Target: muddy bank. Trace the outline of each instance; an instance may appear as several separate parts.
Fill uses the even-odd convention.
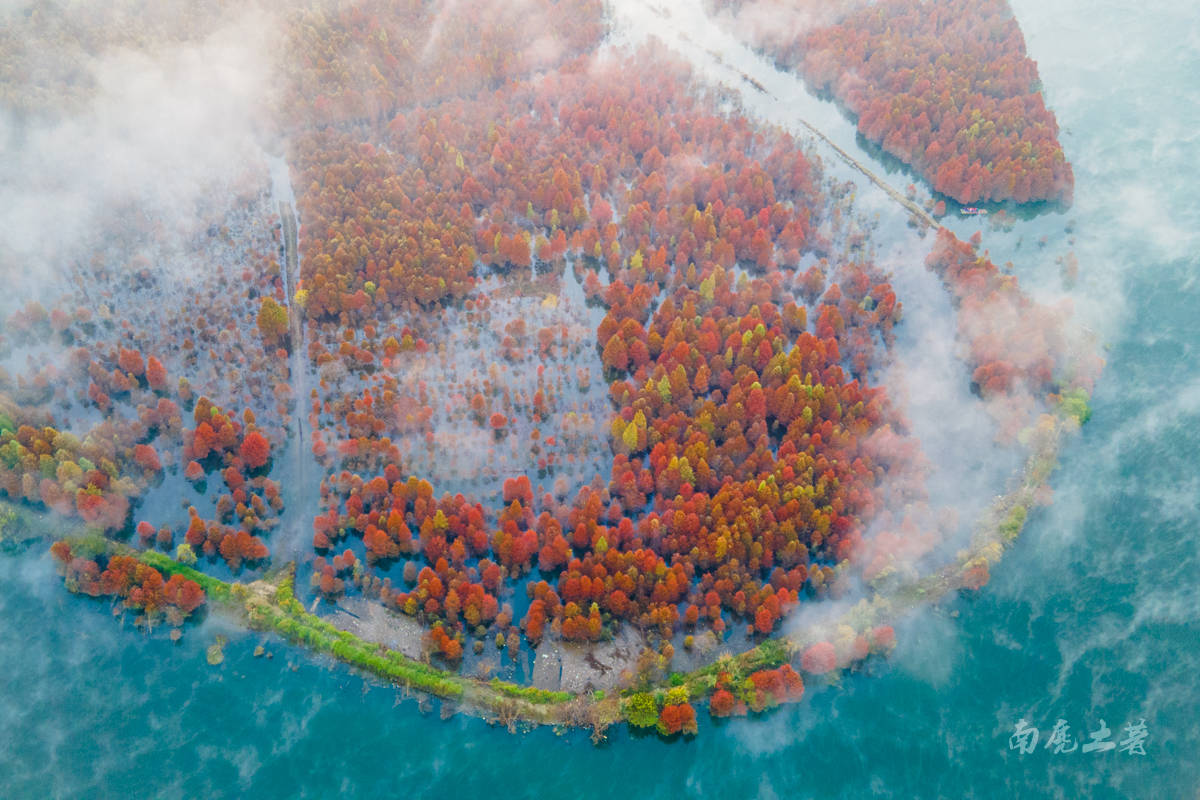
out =
[[[570,643],[547,639],[537,648],[531,685],[541,689],[579,693],[596,690],[609,690],[627,684],[635,672],[639,654],[648,646],[640,632],[625,625],[612,640],[595,643]]]

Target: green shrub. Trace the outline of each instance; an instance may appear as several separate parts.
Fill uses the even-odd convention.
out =
[[[1022,529],[1025,523],[1027,515],[1027,511],[1024,506],[1018,505],[1011,509],[1007,518],[1001,524],[999,530],[1005,540],[1011,541],[1017,537]]]
[[[1088,392],[1080,388],[1065,391],[1061,396],[1060,408],[1066,414],[1075,418],[1081,425],[1086,423],[1091,417],[1091,411]]]
[[[659,714],[658,703],[653,695],[645,692],[638,692],[627,698],[623,705],[623,713],[625,718],[631,726],[643,728],[652,728],[657,726]]]

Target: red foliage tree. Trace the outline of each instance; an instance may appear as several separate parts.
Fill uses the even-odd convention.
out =
[[[244,437],[240,451],[242,459],[250,469],[258,469],[264,466],[270,458],[270,444],[266,437],[257,431],[252,431]]]
[[[151,355],[146,361],[145,374],[148,386],[152,389],[159,392],[164,392],[168,389],[167,382],[167,374],[163,365],[159,359]]]
[[[801,662],[802,669],[806,672],[817,675],[824,674],[836,668],[837,664],[837,657],[835,649],[831,643],[823,641],[814,644],[807,648],[802,655]]]

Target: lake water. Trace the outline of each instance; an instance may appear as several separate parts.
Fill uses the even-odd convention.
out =
[[[374,796],[685,797],[1193,797],[1200,783],[1200,622],[1200,547],[1200,456],[1200,286],[1195,248],[1200,218],[1193,187],[1200,129],[1200,34],[1190,5],[1015,1],[1014,5],[1076,171],[1075,237],[1081,272],[1079,310],[1110,346],[1091,421],[1062,454],[1054,505],[1036,515],[978,598],[952,600],[900,623],[892,660],[760,719],[714,723],[703,714],[701,736],[672,744],[615,730],[600,748],[581,735],[539,730],[516,737],[472,718],[440,719],[438,713],[271,640],[272,660],[251,655],[260,637],[231,630],[221,668],[207,666],[203,653],[221,623],[211,620],[178,643],[117,626],[103,606],[63,592],[47,558],[36,552],[0,561],[0,795],[7,797],[289,797]],[[1103,718],[1118,742],[1126,725],[1146,721],[1145,756],[1116,751],[1054,753],[1043,746],[1059,718],[1084,743]],[[1016,246],[1016,233],[985,235],[984,246],[1014,263],[1023,280],[1035,281],[1064,243]],[[1042,741],[1032,754],[1009,749],[1009,738],[1021,718],[1040,729]],[[1061,219],[1033,223],[1064,238]]]

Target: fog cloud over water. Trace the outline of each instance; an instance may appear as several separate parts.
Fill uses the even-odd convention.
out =
[[[761,47],[768,47],[788,44],[809,30],[834,24],[845,14],[867,4],[867,0],[838,0],[834,2],[798,3],[787,0],[752,0],[741,5],[734,14],[724,9],[712,15],[717,24],[730,30],[742,39]]]
[[[118,43],[93,54],[64,42],[64,56],[77,60],[77,75],[58,89],[75,101],[63,104],[61,114],[44,115],[0,104],[0,188],[0,269],[7,283],[26,286],[59,276],[65,261],[96,245],[107,223],[122,219],[138,225],[148,219],[184,231],[197,222],[201,204],[214,188],[238,186],[270,130],[269,105],[279,30],[268,13],[249,6],[220,18],[211,31],[192,41],[149,42],[142,47]],[[21,19],[9,8],[6,17]]]

